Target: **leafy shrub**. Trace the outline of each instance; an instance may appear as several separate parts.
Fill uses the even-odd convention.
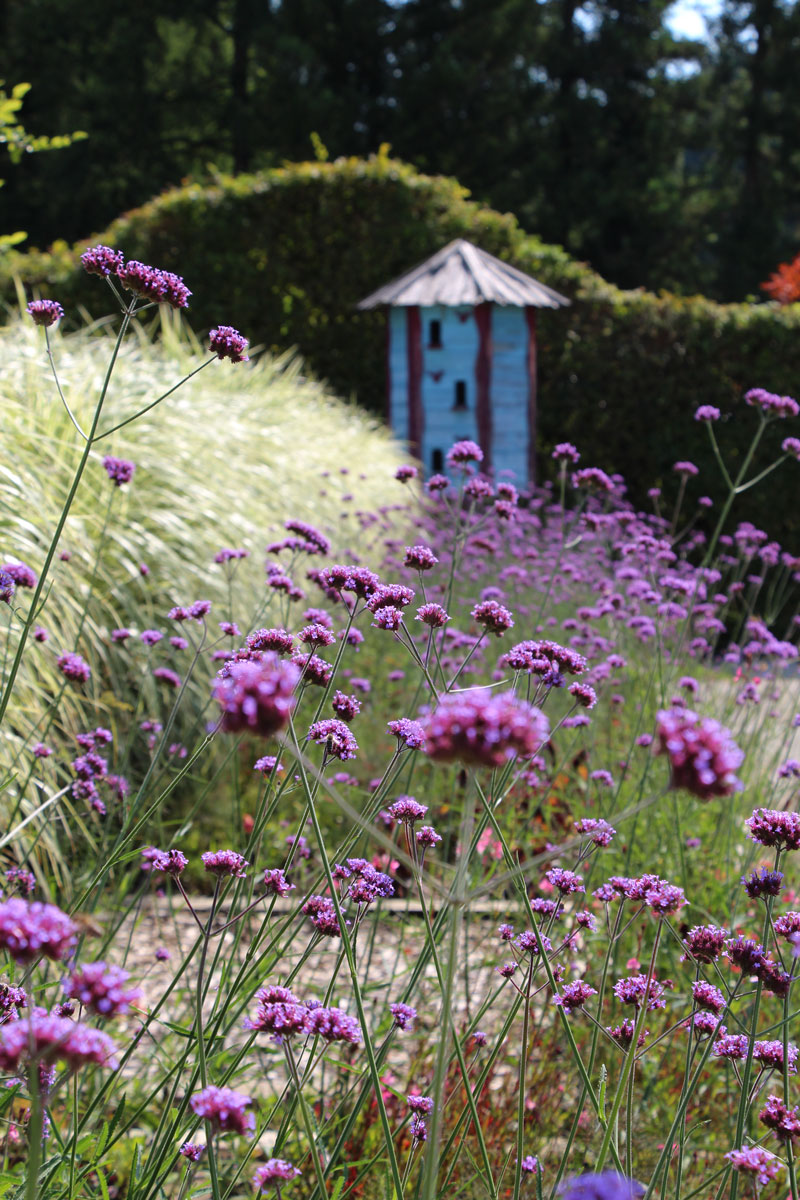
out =
[[[468,194],[454,179],[426,176],[382,153],[367,160],[302,163],[235,178],[222,177],[212,186],[193,184],[171,190],[115,221],[101,240],[124,249],[126,255],[182,273],[195,291],[190,317],[198,332],[226,319],[251,334],[251,340],[275,351],[297,346],[314,371],[343,395],[354,393],[365,408],[381,411],[385,392],[385,317],[381,312],[359,313],[354,308],[360,298],[457,237],[465,237],[568,295],[574,306],[564,312],[539,314],[540,434],[543,456],[561,436],[571,436],[587,454],[601,456],[606,469],[623,473],[636,504],[643,504],[647,488],[666,479],[675,457],[690,455],[702,469],[691,497],[722,495],[722,481],[712,466],[700,430],[693,445],[686,421],[698,404],[712,404],[729,414],[750,386],[791,393],[800,374],[800,309],[769,304],[722,305],[703,299],[618,289],[559,249],[525,233],[512,215],[498,213],[467,198]],[[79,250],[60,243],[49,253],[11,254],[0,271],[0,293],[11,299],[15,273],[32,292],[46,286],[67,306],[78,304],[99,316],[103,300],[76,264]],[[778,512],[769,491],[747,499],[739,512],[796,549],[800,516],[785,505]],[[743,455],[745,444],[732,422],[733,455]]]

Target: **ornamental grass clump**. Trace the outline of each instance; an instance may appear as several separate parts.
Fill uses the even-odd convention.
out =
[[[148,471],[138,433],[176,401],[170,392],[117,414],[108,369],[94,411],[75,410],[60,380],[53,321],[37,320],[71,438],[73,475],[47,539],[2,547],[0,598],[6,623],[0,731],[9,764],[0,922],[0,1046],[3,1183],[23,1200],[298,1197],[621,1200],[697,1196],[798,1196],[795,998],[800,944],[797,880],[800,707],[796,691],[799,560],[751,525],[728,522],[736,493],[752,485],[748,458],[732,475],[716,441],[716,417],[699,407],[694,428],[710,437],[731,497],[712,528],[705,509],[683,514],[689,457],[675,463],[672,517],[635,508],[618,477],[587,466],[568,442],[555,447],[555,490],[522,489],[487,474],[484,449],[464,438],[445,457],[449,473],[420,482],[417,468],[386,463],[387,503],[362,506],[355,498],[357,467],[343,457],[319,467],[319,499],[253,529],[226,500],[168,588],[159,577],[176,496],[163,493],[164,537],[137,538],[136,496]],[[118,360],[137,313],[184,309],[192,295],[180,276],[96,246],[83,263],[120,306]],[[92,538],[69,551],[93,446],[113,432],[117,454],[100,456],[105,490]],[[126,545],[133,600],[123,612],[108,589],[108,622],[90,616],[107,545]],[[250,377],[245,337],[219,325],[201,367]],[[756,391],[739,414],[756,422],[753,444],[798,415],[793,401]],[[28,682],[50,654],[54,670]]]

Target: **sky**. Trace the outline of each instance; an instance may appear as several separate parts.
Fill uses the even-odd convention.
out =
[[[714,17],[718,12],[721,6],[721,0],[677,0],[668,14],[666,23],[675,34],[691,38],[701,39],[705,37],[707,32],[707,20]]]

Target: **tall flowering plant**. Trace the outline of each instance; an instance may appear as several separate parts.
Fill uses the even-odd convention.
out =
[[[420,484],[413,464],[396,473],[410,500],[401,510],[359,514],[356,545],[298,515],[269,543],[258,609],[237,608],[237,572],[258,568],[249,547],[222,547],[208,568],[225,573],[230,601],[221,621],[208,600],[179,595],[140,632],[120,627],[108,635],[109,685],[128,657],[140,659],[159,687],[159,710],[132,709],[114,725],[77,729],[33,721],[24,738],[34,784],[49,789],[41,807],[73,837],[75,901],[59,905],[34,850],[8,868],[0,912],[0,1070],[7,1072],[5,1159],[20,1196],[76,1199],[92,1189],[142,1200],[172,1195],[303,1197],[489,1197],[627,1200],[631,1197],[756,1194],[779,1178],[797,1200],[793,982],[800,931],[792,861],[800,840],[794,792],[800,766],[790,755],[797,703],[783,688],[795,659],[797,561],[750,525],[728,532],[727,518],[750,464],[730,475],[712,429],[719,413],[698,409],[730,485],[729,502],[709,535],[682,512],[693,464],[677,462],[673,517],[635,510],[621,484],[564,442],[554,449],[559,497],[484,476],[482,448],[463,439],[447,453],[447,472]],[[190,296],[182,279],[98,246],[84,256],[85,269],[105,280],[120,306],[121,331],[88,429],[66,408],[82,443],[70,496],[39,572],[11,558],[0,567],[0,598],[15,621],[1,713],[22,730],[10,700],[26,642],[45,641],[46,581],[80,479],[94,445],[136,419],[103,425],[115,357],[134,316],[156,303],[184,309]],[[758,418],[754,441],[799,411],[794,401],[755,388],[745,399]],[[120,489],[137,486],[133,461],[104,454],[109,494],[101,542]],[[175,741],[176,715],[191,703],[188,681],[201,681],[207,703],[196,715],[196,745]],[[95,669],[74,647],[58,656],[64,688],[86,688]],[[247,360],[245,339],[225,325],[212,332],[209,359]],[[45,336],[62,315],[56,301],[33,301],[31,314]],[[13,854],[30,819],[16,813],[0,845]],[[797,457],[790,436],[775,463]]]

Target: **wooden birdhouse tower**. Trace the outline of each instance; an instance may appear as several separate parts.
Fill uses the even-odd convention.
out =
[[[397,435],[406,440],[429,474],[445,471],[445,454],[452,443],[465,438],[479,442],[484,452],[484,469],[492,469],[497,477],[514,477],[518,483],[534,482],[535,469],[536,419],[536,310],[541,307],[558,308],[570,303],[565,297],[463,239],[457,239],[407,273],[370,294],[357,306],[363,310],[388,305],[387,420]]]

